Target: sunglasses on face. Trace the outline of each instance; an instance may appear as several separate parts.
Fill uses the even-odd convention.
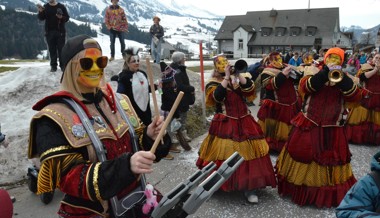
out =
[[[92,67],[94,63],[94,60],[92,58],[84,57],[86,58],[81,58],[79,61],[80,64],[82,69],[85,70],[90,70]],[[107,66],[108,62],[108,57],[106,56],[103,56],[99,57],[95,60],[96,64],[99,68],[103,69]]]
[[[130,60],[129,63],[139,63],[139,59],[133,59],[135,60]]]

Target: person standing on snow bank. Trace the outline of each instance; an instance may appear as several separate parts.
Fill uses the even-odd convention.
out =
[[[125,44],[125,34],[128,30],[128,22],[123,8],[121,8],[118,4],[119,0],[111,0],[112,4],[106,9],[106,13],[104,19],[105,24],[107,28],[110,32],[110,42],[111,56],[109,60],[113,61],[115,57],[115,43],[116,37],[118,37],[120,42],[122,55],[124,56]]]
[[[51,72],[56,72],[58,63],[57,62],[57,58],[59,58],[59,65],[62,70],[61,52],[66,40],[66,33],[65,24],[69,19],[70,17],[65,6],[63,4],[59,3],[55,0],[48,0],[50,1],[43,6],[39,4],[37,5],[38,11],[38,20],[45,20],[45,35],[50,57]]]
[[[151,43],[151,52],[154,62],[155,63],[159,64],[161,59],[161,50],[162,38],[164,35],[164,31],[163,27],[159,24],[160,20],[161,19],[157,16],[154,16],[153,19],[154,23],[150,28],[150,33],[152,38]]]
[[[58,187],[65,195],[58,212],[59,216],[64,218],[73,217],[91,218],[96,217],[114,217],[109,200],[115,196],[122,197],[126,196],[140,184],[140,174],[152,173],[152,164],[167,155],[170,145],[168,136],[164,136],[164,143],[159,145],[155,154],[149,152],[163,125],[163,116],[159,118],[148,126],[142,124],[127,96],[116,97],[109,84],[105,84],[104,71],[109,59],[102,55],[102,51],[97,41],[87,35],[79,35],[68,40],[62,51],[63,74],[61,81],[61,91],[46,97],[32,107],[39,112],[31,119],[28,158],[40,158],[41,166],[38,176],[37,194],[52,191]],[[100,162],[98,154],[99,150],[89,136],[90,132],[86,131],[80,117],[63,99],[70,99],[79,105],[90,120],[89,124],[105,149],[105,161]],[[126,212],[125,217],[141,217],[142,211],[134,207]],[[134,150],[132,140],[136,140],[137,148],[145,150]],[[124,111],[129,119],[129,123],[121,117]],[[135,133],[128,133],[133,129]]]

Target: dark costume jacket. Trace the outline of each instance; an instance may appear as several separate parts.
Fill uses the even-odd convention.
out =
[[[169,66],[178,72],[174,75],[175,81],[177,85],[177,90],[178,92],[183,91],[184,93],[183,99],[181,101],[178,107],[178,110],[180,113],[189,111],[188,110],[190,105],[194,104],[194,94],[195,88],[192,86],[190,84],[189,78],[187,74],[186,67],[187,66],[176,64],[177,63],[173,63]]]
[[[145,125],[149,125],[152,121],[152,114],[150,106],[150,101],[147,102],[147,107],[145,111],[141,110],[139,106],[137,104],[135,99],[136,99],[133,93],[132,83],[132,79],[134,72],[127,70],[123,70],[119,75],[117,92],[120,93],[124,94],[128,96],[131,102],[134,109],[139,117]],[[144,71],[138,70],[140,72],[145,76],[146,80],[146,82],[148,82],[147,75]],[[150,87],[148,84],[149,91],[150,93]]]
[[[38,179],[38,193],[50,192],[58,187],[65,195],[58,213],[63,217],[91,217],[95,215],[108,216],[110,212],[110,206],[106,201],[114,196],[125,196],[139,184],[138,177],[130,170],[130,158],[132,154],[132,140],[128,131],[129,127],[116,109],[112,92],[99,91],[95,94],[84,94],[86,101],[81,102],[68,92],[62,91],[39,101],[33,108],[39,111],[33,118],[31,122],[28,158],[40,157],[41,166]],[[77,114],[59,99],[63,97],[72,98],[82,107],[88,116],[96,133],[104,145],[107,160],[103,162],[98,161],[93,145]],[[120,103],[128,116],[138,137],[138,143],[142,149],[148,150],[154,142],[147,136],[145,126],[141,123],[128,98],[124,96]],[[165,144],[158,147],[156,154],[156,161],[167,154],[169,146],[167,136],[164,137]]]
[[[282,75],[281,70],[274,68],[265,68],[262,73],[261,80],[262,86],[265,87],[265,93],[262,105],[258,113],[258,118],[262,120],[270,118],[284,122],[290,125],[290,120],[297,114],[300,109],[301,104],[301,100],[298,96],[298,93],[295,88],[295,81],[291,77],[287,78],[283,73]],[[272,111],[276,109],[276,112]]]
[[[65,27],[65,23],[68,22],[68,21],[70,17],[65,6],[61,3],[57,3],[57,5],[53,6],[52,6],[48,3],[47,2],[44,6],[45,10],[39,13],[38,14],[38,19],[41,20],[46,20],[45,25],[45,31],[46,35],[49,31],[57,31],[63,34],[67,33],[66,32]],[[56,15],[60,9],[63,14],[62,15],[62,19],[58,19]]]
[[[380,77],[379,73],[374,74],[372,77],[369,78],[368,79],[362,71],[359,76],[360,80],[360,82],[363,84],[363,88],[368,92],[368,96],[365,97],[367,98],[363,98],[361,102],[361,105],[367,109],[372,110],[379,112],[380,110],[380,85],[379,87],[380,81]]]

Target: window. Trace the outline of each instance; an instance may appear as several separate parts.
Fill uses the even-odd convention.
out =
[[[317,27],[315,26],[307,26],[306,30],[305,31],[305,35],[308,36],[313,36],[315,35],[317,31]]]
[[[239,39],[238,42],[238,48],[239,50],[243,50],[243,39]]]
[[[301,27],[293,26],[294,27],[290,27],[290,36],[296,36],[300,35],[301,31]]]
[[[275,36],[284,36],[286,31],[286,27],[276,27],[275,30]]]
[[[270,27],[262,27],[261,30],[261,35],[263,36],[267,36],[271,35],[272,31],[272,28]]]

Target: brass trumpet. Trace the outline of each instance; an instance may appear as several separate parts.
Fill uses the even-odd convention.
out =
[[[344,73],[341,68],[341,66],[334,66],[330,67],[330,72],[329,70],[328,77],[329,81],[334,83],[338,83],[343,79]]]
[[[244,73],[247,71],[248,65],[246,61],[242,59],[240,59],[235,62],[234,66],[231,66],[231,74],[235,74]]]

